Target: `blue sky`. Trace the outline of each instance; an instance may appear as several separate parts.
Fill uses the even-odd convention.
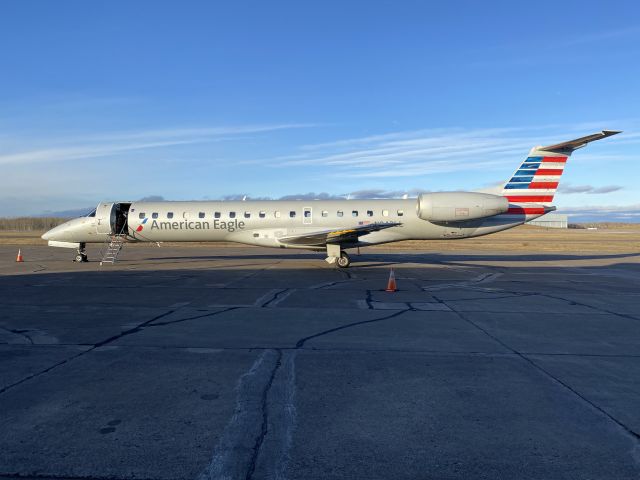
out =
[[[106,199],[123,200],[159,195],[167,199],[215,199],[238,195],[276,198],[288,195],[395,195],[416,190],[483,189],[509,177],[531,146],[566,140],[605,128],[624,130],[624,134],[591,145],[572,156],[555,202],[563,211],[619,220],[640,220],[639,162],[640,136],[640,5],[636,2],[397,2],[247,2],[163,1],[60,2],[7,0],[0,7],[0,216],[22,215],[89,206]]]

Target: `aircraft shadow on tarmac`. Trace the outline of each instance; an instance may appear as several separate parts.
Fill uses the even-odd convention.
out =
[[[380,265],[395,265],[403,263],[424,264],[453,264],[470,261],[479,262],[506,261],[519,262],[523,261],[532,262],[567,261],[620,259],[640,257],[640,253],[598,254],[534,254],[530,253],[522,254],[471,254],[449,253],[415,253],[399,252],[397,253],[374,253],[352,254],[352,268],[358,267]],[[155,257],[148,257],[144,259],[149,261],[178,260],[186,261],[193,260],[308,260],[322,260],[325,256],[315,253],[276,253],[272,254],[245,254],[181,256]]]

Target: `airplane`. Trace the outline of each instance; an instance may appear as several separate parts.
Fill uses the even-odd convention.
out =
[[[74,262],[88,262],[85,246],[89,243],[105,243],[117,238],[129,242],[230,242],[269,247],[302,249],[326,252],[326,261],[341,268],[350,267],[351,261],[347,249],[406,240],[446,240],[476,237],[510,229],[555,210],[552,202],[568,158],[574,151],[592,142],[620,133],[620,131],[603,130],[597,133],[554,145],[534,147],[497,194],[474,192],[437,192],[420,194],[418,198],[350,200],[189,201],[135,202],[102,202],[87,216],[73,219],[46,232],[42,237],[50,246],[78,249]]]

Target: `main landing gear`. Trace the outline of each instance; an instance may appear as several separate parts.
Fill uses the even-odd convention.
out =
[[[86,244],[81,242],[77,250],[77,254],[75,257],[74,262],[83,263],[84,263],[88,262],[88,258],[86,252]]]
[[[340,245],[334,244],[327,244],[327,256],[326,261],[331,264],[335,263],[339,268],[347,268],[351,265],[351,260],[349,256],[345,251],[341,251]]]
[[[346,252],[341,252],[339,258],[337,258],[336,263],[338,267],[343,268],[347,268],[351,265],[351,260],[349,256]]]

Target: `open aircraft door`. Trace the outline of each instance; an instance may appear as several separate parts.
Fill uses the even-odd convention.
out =
[[[95,213],[96,223],[96,232],[99,234],[110,234],[113,232],[113,228],[115,224],[116,215],[115,214],[115,203],[100,203],[97,208]]]

